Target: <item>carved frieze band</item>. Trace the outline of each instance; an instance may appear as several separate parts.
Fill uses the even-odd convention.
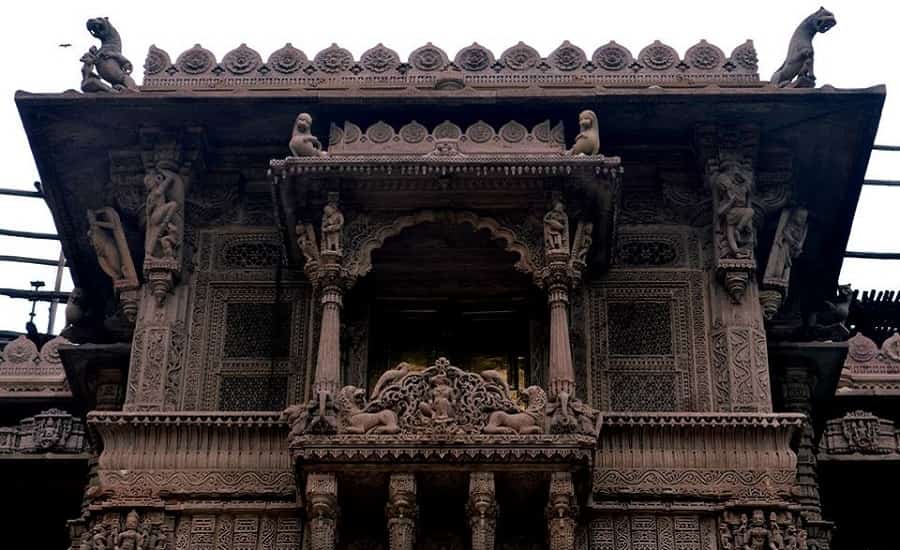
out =
[[[783,498],[789,495],[794,482],[797,459],[790,447],[791,436],[800,426],[804,416],[796,414],[734,414],[690,413],[661,414],[645,413],[610,413],[604,416],[604,426],[600,435],[594,470],[594,493],[605,495],[628,494],[671,494],[741,498],[760,497]]]
[[[194,492],[253,495],[258,494],[292,495],[295,489],[291,458],[284,443],[287,436],[287,426],[279,420],[277,413],[95,413],[89,415],[89,423],[99,434],[103,444],[103,451],[99,459],[98,472],[102,488],[111,490],[112,495],[135,496],[154,496],[163,493],[189,493]]]

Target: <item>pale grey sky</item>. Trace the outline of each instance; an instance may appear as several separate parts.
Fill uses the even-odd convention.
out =
[[[759,54],[761,78],[767,79],[783,59],[790,36],[797,24],[820,6],[813,1],[635,0],[624,2],[582,2],[456,0],[448,1],[312,2],[256,1],[252,2],[122,1],[43,2],[4,2],[0,9],[0,20],[7,22],[0,39],[6,69],[0,84],[0,143],[5,153],[0,187],[30,189],[38,176],[13,100],[14,91],[53,92],[79,88],[79,57],[95,42],[85,30],[85,20],[107,15],[123,36],[124,53],[133,63],[138,81],[148,47],[154,43],[174,57],[198,42],[219,58],[244,41],[264,58],[288,41],[311,57],[334,41],[357,56],[380,41],[397,51],[404,60],[410,51],[430,41],[452,54],[475,40],[498,54],[521,39],[546,55],[567,39],[588,52],[613,39],[635,53],[657,38],[682,53],[703,38],[727,52],[751,37]],[[877,142],[900,145],[900,101],[893,99],[893,91],[900,88],[900,66],[895,59],[898,6],[890,2],[830,1],[824,6],[836,14],[838,25],[815,40],[818,83],[855,88],[884,83],[889,88]],[[900,188],[868,187],[863,191],[849,246],[853,250],[900,251]],[[55,231],[51,217],[40,200],[0,196],[0,228],[47,232]],[[859,288],[900,288],[900,261],[846,260],[840,280]],[[54,267],[0,263],[0,287],[28,287],[28,282],[39,278],[53,285]],[[0,237],[0,253],[56,259],[60,248],[53,242]],[[23,330],[30,303],[0,297],[0,329]],[[900,180],[900,153],[874,153],[868,177]],[[39,304],[37,322],[41,331],[47,327],[47,304]],[[67,276],[63,289],[72,288]]]

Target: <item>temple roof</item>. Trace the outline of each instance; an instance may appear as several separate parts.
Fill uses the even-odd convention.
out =
[[[458,90],[466,87],[491,89],[535,86],[539,88],[685,86],[716,84],[727,86],[760,86],[756,52],[750,39],[739,45],[727,57],[719,47],[702,40],[680,56],[674,48],[657,41],[645,47],[635,56],[624,46],[611,42],[597,48],[590,57],[581,48],[566,41],[544,58],[532,47],[520,42],[498,55],[476,43],[463,48],[451,59],[443,49],[429,43],[413,51],[404,63],[395,51],[381,44],[366,51],[356,60],[350,51],[333,44],[311,58],[289,43],[263,60],[260,54],[245,44],[229,52],[219,62],[213,53],[198,44],[177,56],[174,64],[166,51],[151,45],[144,66],[143,91],[176,90],[198,91],[219,90],[263,91],[276,89],[305,90],[366,90],[409,89]]]

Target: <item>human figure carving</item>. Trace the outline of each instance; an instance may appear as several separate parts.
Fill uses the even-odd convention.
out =
[[[339,391],[337,399],[337,407],[341,421],[343,433],[360,434],[394,434],[400,431],[397,416],[392,410],[386,409],[375,412],[364,412],[366,404],[364,390],[351,385],[343,388]]]
[[[177,201],[172,199],[174,185],[181,184],[180,177],[173,171],[159,167],[156,172],[148,173],[143,180],[148,192],[146,203],[146,210],[147,222],[145,244],[145,252],[148,256],[163,257],[174,254],[178,236],[172,234],[172,228],[178,229],[176,225],[170,223],[180,206]],[[167,242],[163,243],[163,238],[169,236]]]
[[[537,386],[530,386],[524,390],[522,398],[526,406],[524,411],[513,413],[509,413],[505,411],[495,411],[491,413],[483,430],[487,434],[535,434],[542,433],[547,398],[543,389]]]
[[[92,546],[92,550],[108,550],[109,548],[107,541],[107,533],[103,523],[98,523],[93,527],[91,540]]]
[[[452,395],[453,391],[448,378],[444,375],[438,375],[433,377],[431,381],[432,387],[432,399],[431,403],[423,402],[419,404],[420,411],[428,417],[434,422],[443,423],[451,421],[453,412],[452,401]]]
[[[575,263],[586,264],[589,251],[593,241],[592,234],[594,225],[590,222],[584,222],[578,224],[572,248],[572,261]]]
[[[569,226],[568,217],[565,211],[565,207],[562,202],[556,201],[551,210],[546,213],[543,219],[545,248],[547,253],[569,253]]]
[[[92,47],[82,58],[83,65],[82,70],[82,90],[86,92],[109,91],[136,90],[137,86],[131,75],[133,67],[130,61],[122,55],[122,43],[119,33],[106,17],[88,19],[86,26],[92,36],[100,40],[101,44],[100,48]],[[91,69],[96,69],[98,75],[87,76]],[[88,62],[92,66],[86,69]],[[103,79],[108,85],[98,80]]]
[[[300,113],[296,118],[289,146],[293,156],[299,157],[304,156],[318,156],[322,154],[322,147],[320,142],[316,137],[311,134],[312,117],[307,113]]]
[[[833,14],[821,6],[816,12],[805,18],[795,30],[790,41],[786,59],[769,80],[774,84],[780,87],[789,86],[796,77],[795,87],[814,87],[816,78],[813,70],[814,54],[812,41],[817,33],[825,33],[837,24]]]
[[[320,258],[319,253],[320,253],[312,224],[300,222],[296,225],[295,229],[297,236],[297,242],[301,252],[307,262],[317,262]]]
[[[764,282],[771,280],[788,282],[793,259],[800,255],[807,235],[807,222],[808,214],[805,208],[797,207],[784,214],[775,236],[764,276]]]
[[[338,208],[336,203],[330,202],[324,208],[324,213],[321,226],[322,238],[322,252],[327,253],[342,254],[342,247],[341,236],[344,223],[344,219],[343,215]]]
[[[717,213],[722,225],[728,247],[726,257],[741,258],[750,258],[752,254],[752,248],[755,238],[753,223],[754,211],[750,202],[750,195],[752,184],[751,175],[736,162],[726,162],[714,179],[714,186],[719,198]]]
[[[101,211],[88,210],[89,229],[87,235],[96,254],[101,269],[114,281],[124,278],[122,259],[114,234],[115,228],[112,222],[100,219]]]
[[[145,550],[143,545],[144,541],[144,534],[138,531],[139,525],[139,517],[136,511],[132,510],[126,517],[125,526],[125,530],[118,534],[115,538],[115,550]]]
[[[586,155],[590,156],[597,155],[599,151],[599,137],[598,120],[596,114],[591,110],[584,110],[579,115],[579,122],[580,132],[576,137],[574,146],[566,153],[570,155]]]

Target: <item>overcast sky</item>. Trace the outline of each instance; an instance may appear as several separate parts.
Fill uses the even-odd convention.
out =
[[[702,38],[720,47],[726,54],[749,37],[754,40],[759,57],[761,78],[767,79],[783,60],[790,35],[801,20],[820,6],[813,2],[757,0],[753,2],[672,0],[611,2],[552,2],[467,0],[390,2],[309,1],[197,2],[160,0],[136,2],[116,1],[5,1],[0,8],[0,20],[7,22],[0,37],[5,69],[0,85],[0,143],[5,154],[0,187],[28,189],[39,179],[13,99],[14,91],[55,92],[79,88],[81,55],[95,42],[84,29],[87,18],[107,15],[123,36],[124,54],[134,63],[136,80],[141,81],[143,60],[151,43],[166,50],[172,58],[198,42],[221,58],[244,41],[265,58],[288,41],[311,57],[334,42],[358,55],[380,42],[396,50],[405,61],[410,51],[430,41],[451,55],[475,40],[498,55],[521,39],[546,56],[565,39],[583,48],[589,57],[595,48],[612,39],[629,48],[633,55],[657,38],[682,53]],[[892,2],[831,1],[825,7],[835,13],[838,26],[815,39],[817,82],[851,89],[886,83],[889,92],[877,140],[881,144],[900,144],[900,103],[891,94],[900,87],[900,65],[897,61],[897,5]],[[853,250],[900,251],[900,188],[866,187],[862,195],[848,248]],[[0,228],[54,233],[53,221],[41,200],[0,196]],[[840,282],[852,282],[855,288],[900,288],[900,261],[846,260]],[[27,287],[30,280],[43,279],[50,289],[54,280],[54,267],[0,263],[0,287]],[[56,259],[59,253],[58,243],[0,237],[0,255],[20,255]],[[30,303],[0,297],[0,329],[23,331]],[[867,177],[875,179],[900,179],[900,153],[874,153]],[[47,325],[47,304],[39,304],[36,321],[43,332]],[[63,291],[72,287],[66,276]]]

